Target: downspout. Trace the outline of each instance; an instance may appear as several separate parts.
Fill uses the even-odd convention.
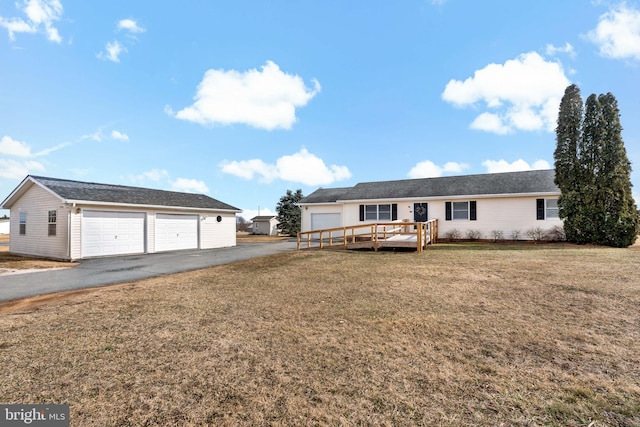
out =
[[[74,209],[76,204],[74,202],[68,212],[67,231],[67,258],[70,262],[71,260],[70,248],[71,246],[71,225],[72,213]]]

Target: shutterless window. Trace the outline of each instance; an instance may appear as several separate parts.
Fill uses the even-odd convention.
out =
[[[556,199],[547,199],[545,200],[546,208],[546,218],[549,219],[555,219],[559,218],[558,200]]]
[[[21,235],[25,235],[26,233],[27,213],[25,212],[20,212],[19,221],[19,234]]]
[[[469,219],[469,202],[452,202],[453,220],[465,220]]]
[[[48,211],[48,235],[51,236],[56,236],[57,215],[57,211],[55,210],[52,210]]]

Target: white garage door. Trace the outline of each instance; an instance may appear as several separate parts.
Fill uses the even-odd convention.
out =
[[[115,255],[141,253],[145,252],[145,213],[98,211],[84,210],[82,221],[82,257]]]
[[[334,228],[342,227],[341,220],[341,213],[320,213],[318,214],[311,214],[311,230],[316,230]]]
[[[155,225],[155,237],[156,251],[163,251],[187,249],[194,249],[198,248],[198,215],[161,214],[157,214]]]

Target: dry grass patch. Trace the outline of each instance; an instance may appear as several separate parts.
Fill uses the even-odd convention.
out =
[[[0,402],[70,403],[72,425],[370,425],[505,425],[632,426],[640,424],[640,250],[544,245],[438,245],[423,253],[315,251],[293,252],[78,294],[31,311],[15,311],[0,317],[0,366],[8,367],[0,379]]]

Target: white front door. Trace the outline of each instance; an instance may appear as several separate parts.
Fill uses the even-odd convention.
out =
[[[145,213],[137,212],[98,211],[84,210],[82,220],[82,257],[145,253]]]
[[[157,214],[155,224],[155,238],[156,252],[163,251],[187,249],[198,249],[198,215],[162,214]]]

